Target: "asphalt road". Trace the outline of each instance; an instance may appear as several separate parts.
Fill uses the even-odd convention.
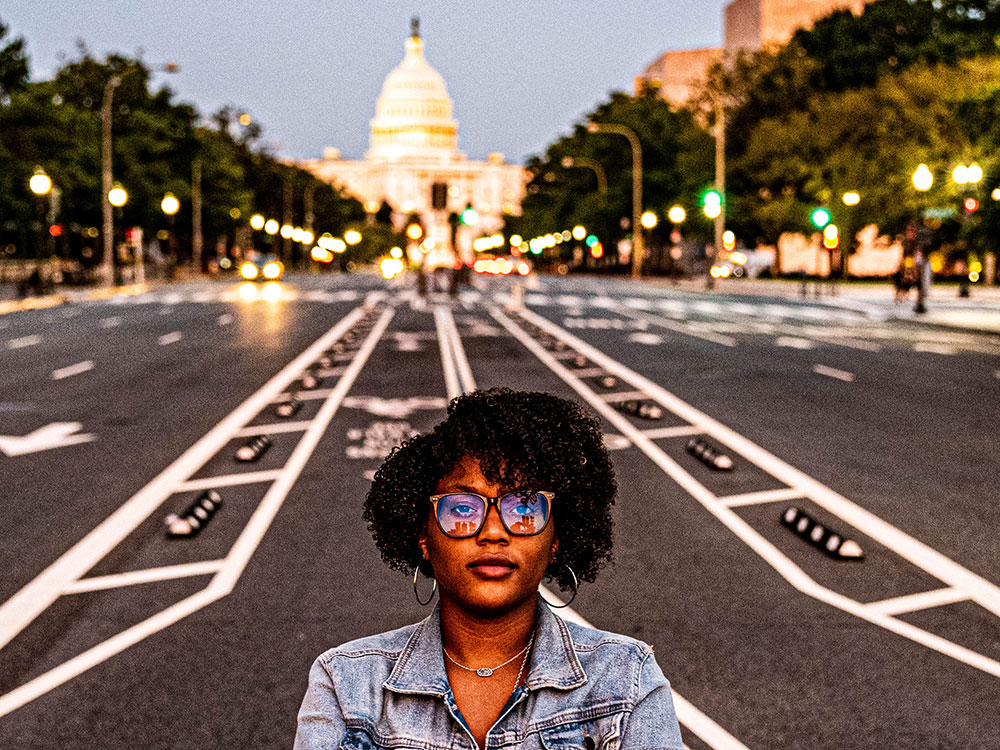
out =
[[[509,282],[477,279],[478,288],[418,301],[410,286],[354,275],[296,277],[268,288],[224,282],[180,284],[144,295],[0,315],[0,748],[125,748],[290,747],[310,663],[329,646],[422,618],[406,577],[383,567],[359,514],[369,478],[393,444],[440,421],[448,398],[464,389],[499,385],[549,391],[587,403],[602,418],[619,477],[615,564],[579,593],[571,610],[594,625],[651,642],[674,689],[686,744],[691,748],[1000,748],[1000,610],[996,434],[1000,339],[883,319],[874,308],[693,293],[609,280],[543,278],[525,289],[525,310],[509,310]],[[793,504],[865,549],[864,562],[833,560],[779,523],[781,513]],[[225,503],[199,536],[167,541],[163,517],[183,511],[205,488],[217,488]],[[701,437],[733,458],[732,472],[713,471],[685,450],[691,437]],[[271,435],[274,445],[254,464],[233,462],[235,449],[259,432]],[[660,419],[642,419],[615,406],[635,400],[661,408]],[[282,420],[273,409],[292,391],[302,396],[298,414]],[[308,367],[321,380],[308,390],[301,376]]]

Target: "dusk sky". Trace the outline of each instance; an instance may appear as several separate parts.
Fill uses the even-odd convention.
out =
[[[722,36],[722,10],[727,0],[634,0],[630,3],[554,0],[495,3],[374,0],[366,3],[337,0],[273,0],[253,3],[242,0],[173,0],[167,3],[138,0],[13,0],[4,4],[0,16],[15,35],[26,37],[34,79],[50,78],[62,58],[76,56],[76,40],[83,40],[95,54],[142,51],[147,63],[175,61],[182,65],[179,75],[157,74],[157,84],[166,83],[205,116],[226,103],[248,110],[264,128],[264,139],[289,157],[316,157],[325,145],[340,147],[345,158],[361,158],[368,145],[368,124],[385,75],[402,60],[410,15],[419,15],[428,60],[445,78],[460,127],[460,148],[472,158],[483,158],[488,151],[501,151],[513,163],[539,151],[614,90],[632,91],[632,78],[664,50],[720,45]]]

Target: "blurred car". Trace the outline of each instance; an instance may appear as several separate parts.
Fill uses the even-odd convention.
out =
[[[272,281],[281,279],[284,272],[284,266],[275,255],[252,252],[248,254],[247,259],[240,264],[239,269],[240,276],[247,281]]]

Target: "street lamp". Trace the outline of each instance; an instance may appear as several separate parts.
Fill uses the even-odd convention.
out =
[[[645,252],[644,244],[640,224],[640,214],[642,203],[642,156],[640,140],[630,128],[615,124],[589,122],[586,130],[591,133],[608,133],[622,135],[628,139],[632,150],[633,164],[632,174],[633,188],[633,208],[631,225],[633,229],[632,267],[631,274],[633,278],[640,278]]]
[[[921,192],[926,192],[932,187],[934,179],[929,167],[925,164],[921,163],[914,172],[911,178],[914,188]]]
[[[344,233],[344,241],[349,245],[355,245],[359,243],[362,239],[362,234],[358,231],[354,229],[350,229]]]
[[[647,229],[652,229],[657,225],[658,221],[655,213],[651,211],[647,211],[642,214],[640,220],[641,226]]]
[[[41,167],[37,167],[34,172],[33,176],[29,180],[29,189],[36,195],[41,196],[48,195],[52,189],[52,180]]]
[[[680,224],[684,222],[686,218],[686,211],[682,206],[676,205],[669,209],[668,214],[668,219],[675,224]]]
[[[585,157],[580,157],[564,156],[561,160],[561,166],[567,169],[575,167],[592,169],[596,174],[598,186],[598,192],[603,195],[607,193],[608,186],[606,174],[604,168],[598,161]]]
[[[110,205],[116,208],[121,208],[127,203],[129,197],[127,191],[119,184],[115,184],[107,193],[107,199]]]
[[[918,291],[916,304],[913,312],[920,313],[926,313],[925,301],[928,283],[927,277],[930,271],[930,266],[925,256],[925,252],[919,237],[919,230],[918,228],[916,242],[920,246],[917,251],[920,255],[920,262],[916,264],[919,273],[918,282]],[[914,172],[911,179],[915,189],[921,193],[926,193],[933,184],[933,175],[926,164],[921,163]]]
[[[249,224],[250,223],[251,228],[258,231],[264,228],[266,221],[264,217],[260,214],[256,214],[251,217]]]
[[[858,205],[860,201],[860,196],[858,192],[853,191],[843,193],[842,199],[843,203],[848,206],[854,206]]]
[[[180,203],[174,194],[166,192],[161,202],[161,210],[168,216],[174,216],[179,211]]]

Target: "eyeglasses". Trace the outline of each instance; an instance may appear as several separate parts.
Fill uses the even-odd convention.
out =
[[[550,517],[550,505],[555,493],[540,491],[532,494],[514,493],[492,498],[473,493],[451,493],[431,496],[428,500],[432,503],[438,526],[445,535],[452,538],[468,538],[477,535],[484,525],[490,507],[496,504],[503,527],[511,534],[517,536],[529,536],[542,533]]]

